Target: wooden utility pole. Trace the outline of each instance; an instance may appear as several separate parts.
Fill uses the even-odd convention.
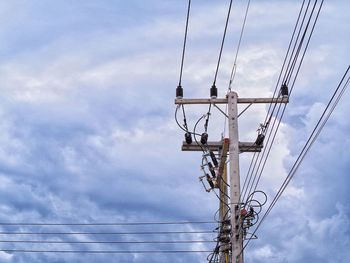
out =
[[[220,162],[217,175],[217,183],[220,190],[220,207],[219,211],[221,224],[220,229],[220,235],[219,239],[220,243],[220,263],[229,263],[230,257],[230,252],[231,248],[229,244],[230,244],[230,232],[231,230],[229,220],[230,217],[229,212],[228,188],[227,171],[227,165],[226,163],[228,154],[229,146],[229,139],[224,139],[222,147],[220,154]]]

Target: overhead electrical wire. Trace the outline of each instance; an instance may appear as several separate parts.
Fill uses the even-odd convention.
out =
[[[253,235],[255,234],[271,211],[276,204],[279,199],[294,176],[300,166],[306,155],[316,140],[332,114],[350,83],[350,75],[347,77],[350,69],[349,65],[341,80],[324,110],[322,114],[309,137],[296,160],[293,165],[288,174],[286,178],[279,189],[270,205],[263,216],[253,233]],[[243,251],[249,243],[251,239],[250,238],[243,248]],[[345,78],[346,80],[344,84]]]
[[[211,88],[210,89],[210,96],[211,98],[215,98],[218,96],[218,92],[216,86],[216,82],[220,65],[221,61],[222,54],[226,36],[227,32],[228,25],[230,17],[232,6],[232,4],[233,0],[230,0],[228,11],[227,13],[225,25],[222,39],[220,48],[219,53],[218,59],[215,71],[213,83]],[[209,117],[211,113],[211,104],[210,102],[207,116],[206,129],[207,129],[209,118]]]
[[[189,0],[188,3],[187,13],[185,29],[183,45],[182,52],[180,67],[179,81],[178,86],[176,89],[176,97],[178,98],[182,98],[183,96],[182,80],[183,70],[185,55],[186,45],[187,41],[188,27],[190,14],[191,4],[191,0]],[[185,131],[187,136],[191,137],[191,133],[189,131],[186,118],[185,109],[184,105],[182,103],[181,107],[179,104],[176,108],[175,114],[175,118],[176,122],[181,129]],[[177,112],[179,108],[180,107],[182,108],[183,116],[183,122],[184,122],[183,126],[179,124],[179,123],[177,119]]]
[[[250,175],[248,174],[247,176],[253,177],[254,172],[255,170],[255,174],[252,183],[250,184],[249,191],[245,188],[243,198],[244,199],[245,194],[252,192],[256,189],[270,152],[277,133],[278,129],[286,108],[286,103],[283,107],[282,114],[278,117],[281,108],[281,104],[278,105],[277,114],[273,121],[272,127],[268,130],[270,126],[270,122],[274,113],[277,103],[275,103],[271,113],[268,121],[265,120],[266,130],[270,131],[269,132],[267,138],[266,146],[264,148],[262,155],[259,152],[256,156],[255,161],[253,155],[252,161],[254,165]],[[317,21],[320,11],[322,7],[323,1],[322,1],[318,9],[316,17],[313,22],[313,25],[308,37],[307,43],[304,47],[303,53],[298,63],[298,66],[291,85],[290,86],[290,90],[289,97],[291,94],[301,66],[307,49]],[[300,24],[298,36],[303,29],[304,33],[299,42],[298,47],[298,51],[294,53],[294,48],[292,53],[291,54],[295,57],[288,60],[293,61],[293,69],[294,71],[296,61],[300,53],[301,48],[304,42],[306,34],[309,28],[311,19],[312,19],[317,1],[316,1],[310,14],[308,20],[307,24],[304,29],[303,28],[303,24]],[[295,29],[297,28],[301,13],[302,13],[304,2],[303,2]],[[286,71],[285,76],[287,76],[287,74],[291,74],[291,72],[287,67]],[[309,4],[305,11],[304,16],[308,13]],[[295,41],[294,47],[296,46],[299,36]],[[296,31],[294,30],[291,42],[293,39]],[[279,119],[276,129],[275,126],[277,119]],[[259,169],[263,163],[262,167],[259,173]],[[304,19],[303,17],[302,23],[304,23]],[[266,154],[265,156],[266,149],[268,149]],[[291,46],[289,43],[289,50]],[[277,82],[276,89],[278,86]],[[290,65],[292,63],[287,63]],[[259,156],[260,160],[258,161]],[[271,137],[272,139],[270,143]]]
[[[242,39],[245,28],[247,18],[249,9],[250,7],[250,0],[248,0],[247,6],[246,8],[244,17],[242,26],[236,51],[233,66],[231,72],[228,88],[228,91],[231,91],[233,81],[235,77],[237,66],[237,62],[238,56],[240,49]]]
[[[248,15],[249,7],[250,9],[250,4],[251,0],[248,0],[247,6],[246,8],[244,17],[240,33],[239,39],[236,50],[233,64],[230,77],[228,88],[227,92],[231,91],[232,84],[235,77],[237,66],[237,62],[241,44],[243,37],[243,35],[245,28]],[[227,118],[224,118],[224,120],[223,137],[225,136],[226,132],[226,122]],[[237,117],[239,117],[253,104],[249,104],[246,108],[239,113]],[[225,111],[224,115],[228,116],[227,115],[227,112],[228,108],[226,103]]]
[[[198,243],[196,244],[205,243],[212,243],[216,241],[211,240],[188,240],[166,241],[65,241],[43,240],[0,240],[0,243],[17,243],[48,244],[183,244]]]
[[[230,2],[227,15],[226,20],[224,31],[221,43],[220,50],[219,54],[216,68],[214,77],[213,86],[215,86],[217,78],[219,68],[221,60],[222,53],[225,40],[226,36],[227,30],[228,25],[231,11],[232,7],[232,0],[230,0]]]
[[[197,134],[193,132],[190,132],[188,127],[186,118],[185,111],[183,104],[181,105],[177,105],[176,109],[175,110],[175,115],[174,115],[176,123],[180,129],[181,129],[185,132],[188,132],[192,134],[193,135],[199,135],[200,137],[200,134]],[[182,108],[183,116],[183,120],[184,124],[182,126],[179,122],[178,117],[178,111],[180,107]]]
[[[307,33],[310,25],[311,20],[314,14],[315,8],[317,4],[317,0],[316,0],[309,15],[308,20],[305,27],[301,38],[299,42],[298,41],[303,28],[304,22],[310,6],[310,1],[309,1],[302,19],[298,33],[294,43],[293,49],[289,58],[289,61],[285,71],[284,77],[282,79],[282,84],[289,84],[297,61]],[[298,64],[298,68],[294,76],[294,80],[290,88],[290,92],[289,96],[291,95],[294,85],[295,81],[297,77],[304,58],[306,52],[318,18],[320,12],[323,4],[323,0],[319,6],[318,11],[311,30],[309,34],[307,42],[304,48],[303,54],[300,59]],[[279,106],[278,112],[282,104],[276,102],[270,115],[268,120],[265,119],[264,125],[269,126],[274,112],[277,105]],[[281,85],[277,81],[276,90]],[[298,45],[297,51],[295,50]]]
[[[277,97],[284,93],[282,88],[278,91],[280,85],[286,85],[287,89],[290,88],[289,97],[292,92],[296,80],[317,21],[321,9],[323,4],[322,0],[315,19],[314,14],[318,1],[314,1],[313,7],[310,12],[310,6],[311,0],[309,0],[304,11],[305,4],[304,0],[301,7],[281,70],[278,79],[273,96],[276,102],[269,105],[265,120],[261,127],[260,132],[267,135],[267,141],[262,154],[254,154],[242,189],[243,195],[239,197],[240,206],[243,199],[243,207],[249,209],[250,212],[243,217],[243,222],[240,226],[239,232],[245,230],[245,237],[248,229],[259,222],[259,215],[262,210],[262,205],[266,203],[267,198],[265,193],[256,190],[269,155],[286,108],[287,104],[282,105],[277,102]],[[202,162],[202,169],[205,174],[202,178],[209,175],[204,169],[206,165],[211,169],[210,164],[206,158],[206,153],[210,152],[207,143],[208,136],[207,132],[212,106],[210,102],[207,114],[200,117],[194,126],[193,132],[189,132],[187,124],[185,110],[183,105],[177,107],[175,113],[175,119],[179,127],[186,132],[185,137],[187,143],[190,144],[192,139],[187,140],[189,135],[194,135],[195,142],[199,145],[203,152],[203,157],[207,164]],[[222,40],[213,82],[210,92],[211,98],[217,98],[217,93],[216,82],[219,69],[232,6],[232,0],[231,0],[228,11]],[[238,56],[246,23],[251,0],[248,0],[237,48],[231,73],[228,91],[231,91],[231,87],[236,73]],[[217,182],[214,173],[212,180],[208,181],[212,189],[207,189],[203,182],[202,182],[207,191],[213,190],[222,205],[227,206],[227,213],[219,221],[230,221],[229,218],[230,205],[225,200],[230,198],[226,195],[226,190],[221,189],[221,185],[218,186],[220,193],[220,197],[215,191],[213,182]],[[179,85],[177,91],[177,98],[182,98],[183,94],[181,84],[187,35],[191,1],[189,1],[188,7],[180,72]],[[220,232],[223,226],[223,222],[218,222],[220,231],[209,232],[218,234],[217,244],[212,252],[208,257],[208,261],[213,263],[219,261],[220,248],[223,244],[219,242]],[[184,119],[183,126],[177,121],[177,111],[181,106]],[[201,134],[196,132],[197,125],[205,118],[204,133]],[[261,192],[266,196],[265,202],[260,202],[254,198],[254,194]],[[256,236],[254,231],[248,240],[249,241]],[[201,136],[201,142],[200,144],[195,136]],[[314,18],[313,25],[311,31],[309,31],[311,22]],[[241,115],[250,105],[239,114]],[[304,43],[307,38],[307,44]],[[283,109],[280,115],[281,107]],[[225,126],[223,135],[225,135]],[[247,200],[244,199],[247,194]],[[277,114],[275,112],[277,107]],[[223,114],[227,117],[227,114]]]
[[[42,223],[26,222],[0,222],[0,225],[5,226],[129,226],[150,225],[178,225],[199,224],[208,224],[217,223],[214,221],[177,221],[179,222],[174,221],[172,221],[167,222],[114,222],[92,223],[46,223],[40,222]]]
[[[293,48],[292,55],[295,51],[295,57],[294,55],[293,61],[291,58],[288,64],[287,68],[289,68],[289,70],[286,75],[285,78],[282,83],[285,83],[290,81],[292,74],[293,71],[295,67],[297,59],[301,49],[303,40],[304,40],[306,34],[306,30],[305,30],[302,36],[302,40],[299,45],[296,51],[295,50],[297,43],[296,41],[295,44]],[[311,21],[312,16],[315,10],[317,3],[317,1],[315,1],[311,11],[311,15],[309,17],[307,24],[306,29],[308,28]],[[300,32],[299,30],[299,33],[297,37],[297,41],[298,40]],[[306,13],[305,12],[305,16],[303,18],[303,23],[306,15]],[[309,8],[309,3],[311,2],[308,2],[308,6]],[[321,8],[322,6],[322,2],[320,6]]]
[[[197,121],[194,126],[192,134],[195,136],[193,136],[196,143],[201,149],[204,155],[206,153],[207,149],[206,145],[201,144],[198,140],[196,136],[201,136],[201,134],[197,133],[196,129],[197,129],[198,124],[205,118],[206,118],[206,117],[209,112],[205,115],[202,115]]]
[[[272,97],[275,98],[279,95],[277,93],[279,86],[280,88],[280,83],[282,76],[283,72],[286,72],[285,68],[287,60],[292,57],[292,53],[291,55],[289,55],[292,45],[297,42],[297,38],[295,41],[294,39],[299,25],[300,19],[302,15],[305,3],[305,0],[303,0],[303,2],[300,9],[297,20],[295,24],[291,39],[290,40],[284,60],[277,80],[274,92]],[[267,113],[265,118],[264,125],[266,125],[271,111],[273,105],[273,110],[274,110],[277,104],[275,103],[270,103],[269,106]],[[297,34],[299,35],[303,24],[301,21],[299,30]],[[303,16],[304,18],[306,14],[308,9],[306,7],[305,13]],[[310,4],[310,0],[309,0],[309,2]]]
[[[295,36],[304,7],[305,1],[306,0],[304,0],[301,6],[296,23],[295,24],[291,39],[290,40],[284,60],[279,75],[275,88],[272,98],[276,98],[276,95],[279,85],[288,57]],[[254,153],[247,173],[245,179],[244,184],[242,190],[243,196],[242,194],[240,200],[244,200],[248,189],[244,187],[246,187],[246,183],[248,180],[248,185],[250,185],[250,180],[251,182],[253,172],[251,172],[252,164],[254,163],[254,169],[258,160],[260,153],[256,154],[257,153]],[[272,105],[274,105],[273,110],[273,112],[277,104],[270,103],[269,106],[264,123],[265,126],[267,123],[268,117],[271,116],[270,114],[272,107]]]
[[[260,157],[260,160],[262,160],[268,147],[267,146],[270,141],[270,137],[275,124],[275,121],[269,131],[270,126],[269,123],[270,122],[277,105],[277,103],[270,103],[263,126],[267,126],[265,132],[270,132],[267,137],[265,141],[266,144],[262,153],[257,153],[259,154],[254,155],[251,161],[251,164],[254,163],[252,170],[248,170],[252,173],[248,172],[246,178],[249,178],[248,187],[242,190],[243,194],[243,201],[247,193],[248,195],[251,190],[247,191],[249,186],[254,184],[256,176],[256,172],[254,177],[253,184],[250,184],[251,180],[253,177],[255,169]],[[299,24],[302,12],[303,14],[304,4],[305,1],[303,1],[293,32],[284,61],[278,79],[273,96],[273,98],[276,98],[277,90],[280,85],[280,81],[284,70],[284,67],[288,59],[288,54],[289,56],[290,49],[294,41],[294,46],[296,45],[298,38],[294,40],[297,28],[299,27],[299,31],[298,31],[297,35],[299,35],[301,31],[303,26],[304,18],[303,19],[299,26]],[[309,5],[305,9],[303,16],[305,17],[307,13]],[[290,56],[290,61],[294,52]],[[287,68],[285,71],[289,70]],[[261,161],[258,163],[261,164]],[[271,110],[272,108],[272,112],[270,112]]]
[[[216,233],[213,231],[155,231],[133,232],[24,232],[4,231],[0,231],[1,236],[2,235],[157,235],[178,234],[211,234]]]
[[[205,253],[212,252],[209,250],[44,250],[24,249],[0,249],[0,252],[13,253],[65,253],[65,254],[69,253],[90,254],[141,254],[160,253],[164,253],[168,254],[173,253]]]
[[[268,215],[280,197],[283,192],[284,191],[295,174],[296,171],[299,167],[304,158],[319,135],[343,95],[349,84],[350,78],[349,75],[342,88],[341,87],[345,79],[349,72],[350,66],[349,66],[346,71],[337,87],[327,105],[309,137],[302,150],[292,167],[287,177],[277,193],[270,206],[266,214]],[[337,93],[339,95],[336,97]],[[339,91],[340,88],[340,93]]]
[[[225,39],[229,20],[232,6],[232,0],[230,2],[230,3],[227,15],[224,32],[222,40],[219,54],[218,61],[215,73],[213,84],[210,90],[210,96],[213,98],[217,97],[217,93],[216,82],[219,68],[223,49]],[[225,220],[230,222],[230,213],[231,209],[229,205],[226,200],[231,198],[226,194],[225,190],[221,189],[221,185],[219,183],[218,188],[219,190],[225,200],[224,200],[216,193],[213,188],[213,191],[220,202],[224,206],[225,206],[227,211],[221,220]],[[218,242],[215,247],[211,254],[208,255],[207,259],[209,263],[218,262],[219,258],[220,250],[221,246],[227,245],[219,241],[219,238],[221,234],[219,231],[218,236]],[[227,109],[227,104],[226,107],[225,112],[220,111],[225,115],[223,137],[225,136],[226,123],[227,113],[226,115]],[[208,113],[208,120],[210,115],[210,108],[211,104],[210,103]],[[229,184],[224,180],[225,187],[229,187]],[[216,213],[215,212],[214,218],[215,220],[215,215],[219,212],[221,208],[220,207]],[[244,28],[243,28],[241,34],[240,40],[241,40]],[[238,51],[237,51],[235,60],[237,60]],[[224,227],[222,224],[221,228],[222,232]],[[246,12],[245,19],[246,21],[247,11]],[[244,22],[243,27],[245,26],[245,21]],[[223,180],[222,176],[220,180]],[[207,127],[207,122],[206,125]]]
[[[321,1],[321,3],[318,9],[312,28],[308,37],[307,42],[304,49],[295,74],[292,82],[289,94],[290,95],[292,94],[296,80],[298,75],[303,61],[307,50],[317,21],[321,10],[322,8],[323,1]],[[286,103],[283,107],[283,108],[282,112],[278,121],[278,123],[273,135],[271,144],[269,145],[267,154],[265,158],[263,163],[262,168],[261,168],[258,176],[254,187],[252,191],[254,192],[257,188],[259,182],[267,161],[269,155],[278,130],[282,119],[284,115],[287,105]],[[302,38],[304,42],[304,40],[307,30],[311,20],[311,18],[314,12],[316,3],[313,7],[312,12],[311,14]],[[277,113],[277,117],[280,110],[281,106],[281,104],[279,104]],[[299,49],[298,54],[300,53],[300,49],[301,49],[302,44],[301,42],[298,48]],[[290,79],[290,78],[289,78],[288,83],[289,85]],[[275,123],[277,118],[276,119],[275,117],[274,122]]]
[[[187,13],[185,29],[184,39],[183,44],[181,60],[180,73],[179,77],[179,81],[178,85],[180,88],[182,84],[182,80],[183,70],[184,62],[186,46],[188,30],[189,18],[190,16],[191,0],[189,0],[188,3]]]
[[[267,122],[267,116],[263,126],[262,124],[263,132],[268,134],[265,147],[262,153],[254,154],[247,174],[242,192],[243,193],[240,197],[240,202],[248,202],[249,206],[251,201],[244,201],[246,194],[253,195],[256,191],[272,147],[274,141],[286,108],[287,104],[284,104],[281,116],[279,113],[282,105],[276,102],[274,105]],[[283,80],[288,80],[287,85],[289,85],[290,78],[285,78],[288,74],[291,76],[293,72],[305,39],[306,34],[309,28],[311,20],[313,16],[317,1],[314,4],[312,10],[309,15],[307,25],[303,26],[309,7],[310,1],[309,1],[300,24],[297,36],[294,41],[294,46],[289,58],[288,66],[286,68],[282,83],[287,83]],[[309,34],[308,39],[303,52],[293,79],[290,89],[289,96],[291,95],[295,83],[307,49],[322,7],[323,0],[319,6],[318,11],[314,20],[312,28]],[[273,98],[275,98],[276,93],[288,55],[290,51],[301,16],[304,6],[304,2],[303,2],[295,25],[286,56],[284,60],[281,72],[277,82]],[[272,125],[271,127],[270,123],[277,105],[278,104],[278,109]],[[304,31],[300,40],[299,39],[300,33]],[[253,233],[250,239],[255,237],[255,233]],[[272,104],[270,104],[269,110],[266,116],[268,115]],[[278,118],[277,126],[275,129],[275,125]],[[299,47],[295,53],[295,47]],[[239,231],[243,230],[241,225]],[[291,64],[290,61],[294,61]],[[248,179],[248,185],[246,183]],[[265,154],[267,149],[267,154]]]

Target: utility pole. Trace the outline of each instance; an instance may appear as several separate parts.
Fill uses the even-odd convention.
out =
[[[228,263],[229,261],[231,248],[229,244],[230,244],[230,233],[231,229],[229,219],[229,210],[228,191],[227,184],[228,186],[227,173],[227,166],[226,162],[229,149],[229,139],[224,139],[223,142],[221,151],[220,156],[220,162],[217,175],[217,183],[220,190],[220,208],[219,210],[221,226],[220,227],[220,234],[219,238],[220,244],[220,263]]]
[[[225,141],[229,146],[229,160],[230,194],[231,228],[230,226],[231,241],[230,246],[231,254],[230,263],[244,263],[243,250],[243,245],[244,235],[242,229],[240,190],[239,154],[245,152],[260,152],[263,146],[262,145],[258,145],[254,142],[239,142],[238,125],[238,113],[237,104],[241,103],[245,104],[266,103],[288,103],[288,96],[286,95],[276,98],[239,98],[236,92],[230,91],[225,98],[195,99],[187,99],[179,98],[175,99],[175,104],[211,104],[215,106],[217,104],[227,104],[228,108],[228,122],[229,138],[218,142],[208,142],[205,146],[208,150],[221,152],[221,159],[218,174],[218,181],[222,186],[221,176],[225,176],[225,167],[220,171],[221,167],[226,161],[226,159],[222,157],[227,153],[227,148],[225,151]],[[183,141],[182,150],[185,151],[202,151],[203,146],[196,144],[188,144]],[[220,212],[221,220],[225,218],[224,214],[225,212],[222,202],[219,205],[223,207]],[[227,253],[224,248],[222,254],[224,259],[219,263],[228,262],[225,259],[225,253]]]
[[[233,92],[228,92],[228,118],[230,146],[229,147],[230,171],[230,195],[231,213],[232,249],[232,263],[243,263],[243,234],[240,230],[240,212],[241,208],[240,201],[240,184],[239,161],[239,157],[238,114],[237,102],[238,98],[237,93]]]

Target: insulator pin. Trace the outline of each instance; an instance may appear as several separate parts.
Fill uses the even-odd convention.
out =
[[[216,84],[213,84],[210,90],[210,97],[215,99],[216,97],[217,99],[217,89],[215,85]]]
[[[259,134],[257,137],[256,141],[255,142],[256,145],[261,146],[263,144],[265,137],[265,135],[263,134]]]
[[[176,89],[176,98],[181,99],[183,98],[183,89],[181,85],[179,85]]]
[[[207,144],[208,138],[208,134],[206,133],[202,133],[200,142],[204,145]]]
[[[289,95],[288,86],[285,84],[284,83],[281,87],[281,95],[284,97]]]
[[[185,140],[187,144],[191,144],[192,142],[192,137],[190,132],[186,132],[185,135]]]

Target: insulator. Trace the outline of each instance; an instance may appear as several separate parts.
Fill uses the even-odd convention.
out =
[[[215,187],[213,182],[212,181],[211,176],[210,178],[209,174],[206,174],[206,178],[211,188],[214,189],[214,187]]]
[[[216,84],[213,84],[210,90],[210,97],[213,98],[217,98],[217,89],[215,85]]]
[[[200,142],[204,145],[207,144],[208,136],[208,134],[206,133],[202,133]]]
[[[210,156],[215,167],[217,168],[218,166],[218,162],[215,155],[213,151],[209,151]]]
[[[284,96],[288,96],[289,95],[288,86],[285,84],[284,83],[281,87],[281,95]]]
[[[183,98],[183,89],[180,84],[176,89],[176,98],[180,99]]]
[[[257,137],[256,141],[255,142],[256,145],[261,146],[263,143],[265,136],[264,134],[259,134]]]
[[[213,177],[215,178],[216,176],[216,174],[213,166],[212,163],[208,162],[208,164],[209,170]]]
[[[190,132],[186,132],[185,135],[185,140],[187,144],[191,144],[192,142],[192,137]]]

